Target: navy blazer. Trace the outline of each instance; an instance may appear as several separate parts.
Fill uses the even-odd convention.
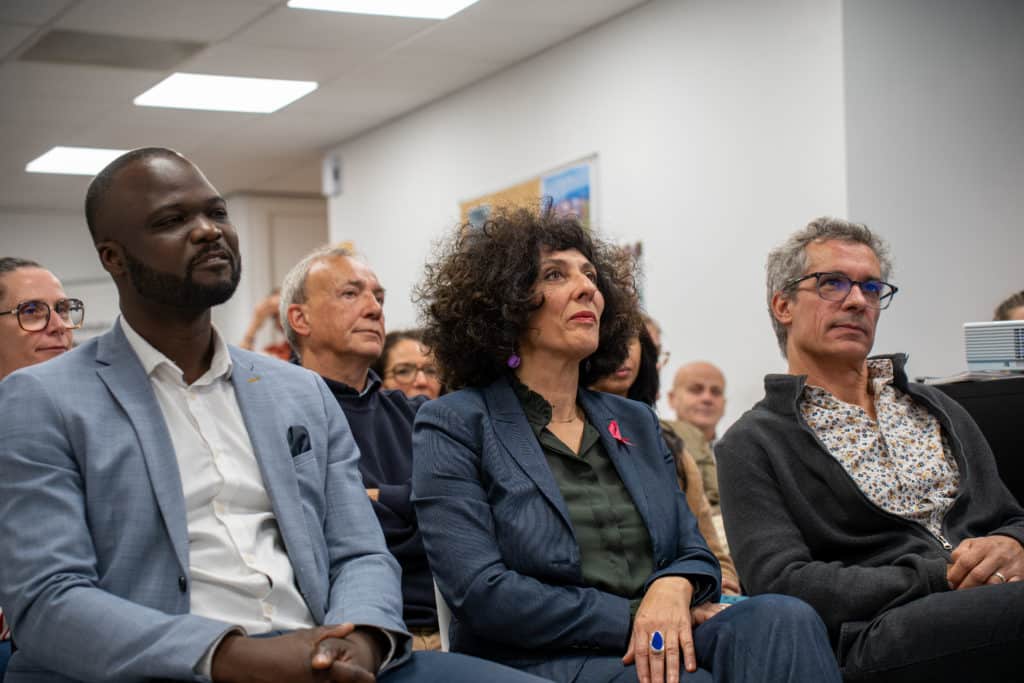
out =
[[[630,599],[583,585],[579,546],[563,498],[540,445],[507,378],[502,378],[484,389],[464,389],[426,403],[418,412],[414,429],[413,498],[430,564],[441,592],[453,612],[450,633],[453,650],[500,660],[536,656],[538,650],[559,651],[585,649],[625,653],[631,629]],[[685,575],[695,584],[694,605],[718,597],[720,593],[720,566],[703,539],[676,480],[674,462],[662,438],[656,416],[647,405],[608,394],[580,390],[580,405],[594,426],[650,533],[655,570],[644,586],[665,575]],[[613,438],[609,427],[614,420],[627,444]]]

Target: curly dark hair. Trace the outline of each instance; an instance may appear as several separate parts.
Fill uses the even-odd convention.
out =
[[[548,210],[539,211],[518,207],[502,207],[493,212],[482,226],[461,225],[453,236],[439,244],[435,262],[427,265],[424,279],[415,292],[424,330],[424,343],[433,350],[448,389],[485,386],[510,371],[506,361],[514,351],[532,313],[544,304],[533,293],[542,250],[577,250],[596,267],[598,288],[604,298],[598,349],[580,364],[580,386],[587,386],[617,368],[626,356],[627,346],[639,323],[633,259],[627,251],[595,238],[574,216],[559,216]]]

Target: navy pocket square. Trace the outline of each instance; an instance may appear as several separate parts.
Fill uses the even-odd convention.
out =
[[[304,426],[298,425],[288,427],[287,436],[290,453],[293,458],[309,450],[311,447],[308,431]]]

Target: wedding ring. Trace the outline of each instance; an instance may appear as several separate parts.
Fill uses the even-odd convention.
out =
[[[652,654],[662,654],[665,648],[665,644],[663,634],[659,631],[655,631],[651,634],[650,645],[650,650]]]
[[[999,579],[1001,583],[1006,583],[1007,579],[1001,572],[997,571],[992,574]]]

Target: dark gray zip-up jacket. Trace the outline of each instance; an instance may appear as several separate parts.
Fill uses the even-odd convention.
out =
[[[960,490],[941,527],[949,548],[919,524],[884,511],[868,499],[804,421],[798,405],[807,377],[791,375],[768,375],[765,379],[766,397],[742,416],[716,445],[723,515],[730,546],[745,590],[752,594],[773,592],[797,596],[815,607],[825,622],[834,645],[840,646],[884,611],[932,593],[949,590],[945,573],[952,549],[966,538],[997,534],[1009,535],[1024,544],[1024,511],[999,478],[992,452],[979,428],[961,406],[934,387],[908,383],[904,369],[906,356],[893,355],[894,385],[936,415],[948,439],[960,471]]]

